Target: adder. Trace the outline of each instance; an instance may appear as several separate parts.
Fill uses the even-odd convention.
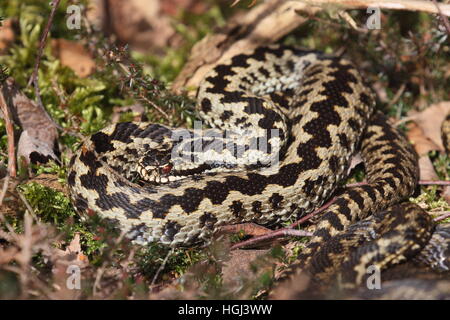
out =
[[[158,242],[174,247],[208,243],[212,235],[220,226],[251,221],[263,225],[275,226],[301,217],[317,208],[334,195],[340,183],[346,179],[351,158],[359,151],[364,162],[367,184],[345,190],[322,215],[306,248],[299,255],[295,270],[306,270],[320,280],[328,279],[332,273],[340,273],[342,288],[358,287],[367,277],[366,269],[372,265],[382,270],[414,258],[442,271],[449,270],[449,225],[443,225],[437,228],[430,215],[418,206],[405,202],[418,185],[419,172],[417,155],[403,134],[389,123],[386,117],[376,109],[374,95],[354,65],[348,60],[314,51],[275,45],[256,49],[252,52],[238,55],[215,67],[200,84],[197,95],[199,116],[210,128],[202,131],[172,128],[161,124],[128,122],[113,124],[87,138],[71,160],[68,175],[68,183],[74,204],[79,212],[93,211],[125,231],[132,240],[142,244]],[[450,144],[450,117],[443,126],[446,144]]]

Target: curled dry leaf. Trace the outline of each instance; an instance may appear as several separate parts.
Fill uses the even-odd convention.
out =
[[[52,51],[54,56],[60,60],[62,65],[66,66],[73,70],[76,74],[78,76],[82,78],[90,75],[95,69],[95,62],[89,53],[84,47],[81,43],[76,42],[63,39],[53,39],[51,42]]]
[[[444,102],[437,103],[430,106],[421,112],[415,113],[410,113],[410,119],[414,121],[420,128],[423,132],[422,135],[431,141],[439,149],[431,149],[434,150],[438,150],[443,151],[444,149],[442,141],[441,130],[442,123],[445,118],[447,114],[450,114],[450,101],[442,101]]]
[[[426,135],[423,129],[418,125],[414,122],[410,122],[407,126],[408,129],[407,134],[409,141],[413,144],[416,151],[420,156],[427,155],[428,152],[435,150],[439,150],[439,146],[435,143],[428,137]]]
[[[410,119],[414,121],[408,124],[408,137],[413,144],[419,156],[420,180],[439,180],[439,178],[432,163],[427,154],[428,152],[433,150],[444,151],[441,129],[443,121],[450,112],[450,101],[445,101],[431,105],[423,111],[411,114]],[[443,191],[442,195],[447,202],[450,203],[450,187],[443,187]]]
[[[2,88],[2,92],[7,102],[8,107],[11,111],[14,121],[21,127],[23,131],[19,139],[17,150],[17,155],[19,159],[23,157],[27,163],[45,163],[50,159],[58,161],[57,155],[58,151],[57,141],[58,133],[53,121],[49,117],[36,103],[29,99],[17,88],[13,79],[8,78]]]

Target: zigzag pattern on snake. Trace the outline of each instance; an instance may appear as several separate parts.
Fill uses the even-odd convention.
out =
[[[214,68],[200,85],[197,96],[200,116],[210,127],[207,137],[198,136],[193,130],[185,130],[182,141],[174,128],[152,123],[120,123],[112,125],[86,139],[71,161],[68,182],[75,207],[81,212],[92,210],[128,232],[129,237],[140,243],[159,242],[175,247],[207,242],[219,226],[250,221],[265,225],[274,225],[301,217],[319,207],[334,194],[340,182],[346,178],[351,157],[359,150],[365,163],[367,184],[346,190],[322,216],[309,244],[299,257],[300,268],[308,270],[319,279],[326,279],[337,266],[344,266],[343,286],[352,286],[364,282],[367,267],[373,264],[383,269],[422,254],[422,260],[442,270],[450,267],[448,255],[450,246],[447,238],[434,231],[435,227],[429,215],[416,205],[399,203],[413,194],[418,181],[417,156],[405,138],[375,107],[373,95],[357,70],[349,61],[317,52],[276,45],[259,48],[249,54],[241,54]],[[264,138],[267,143],[266,149],[251,148]],[[280,158],[276,166],[267,166],[275,154]],[[175,149],[184,160],[176,161],[172,156]],[[206,147],[208,152],[196,152],[195,146]],[[222,130],[230,131],[231,135],[223,137]],[[229,148],[207,148],[227,144]]]

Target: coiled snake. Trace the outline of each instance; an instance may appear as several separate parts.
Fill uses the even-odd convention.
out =
[[[141,243],[157,241],[172,246],[187,246],[208,241],[219,226],[250,221],[266,225],[272,225],[300,217],[320,206],[333,194],[341,181],[346,178],[351,157],[359,150],[365,163],[367,184],[345,190],[323,214],[307,247],[299,256],[299,264],[321,279],[339,264],[344,270],[343,287],[362,283],[370,264],[383,269],[414,257],[420,252],[429,252],[421,258],[438,269],[449,269],[449,242],[441,235],[449,230],[437,232],[430,216],[414,204],[398,204],[413,193],[418,182],[418,162],[416,154],[403,135],[389,124],[385,116],[376,110],[373,95],[354,66],[347,60],[317,52],[276,45],[259,48],[251,53],[234,56],[229,62],[216,66],[201,83],[197,94],[200,116],[212,129],[203,130],[203,136],[192,130],[178,131],[165,125],[146,123],[120,123],[112,125],[88,138],[71,160],[68,181],[74,205],[81,212],[91,210],[119,225],[134,240]]]

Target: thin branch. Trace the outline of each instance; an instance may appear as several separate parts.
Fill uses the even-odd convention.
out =
[[[435,14],[438,14],[440,10],[444,16],[450,16],[450,5],[446,4],[441,4],[439,9],[434,4],[428,1],[414,0],[397,0],[393,1],[389,0],[305,0],[300,2],[305,3],[316,6],[327,5],[337,5],[343,8],[348,9],[365,9],[369,7],[376,7],[382,9],[396,10],[419,11]]]
[[[174,251],[173,247],[168,253],[161,264],[154,276],[150,285],[150,288],[154,286],[159,275],[162,271],[166,265],[169,258],[173,253]]]
[[[444,212],[440,215],[434,219],[435,222],[443,220],[450,217],[450,211],[446,211]]]
[[[310,4],[308,5],[313,6],[336,5],[343,7],[345,9],[364,9],[370,7],[377,7],[381,9],[401,10],[416,11],[420,11],[429,13],[445,15],[446,16],[450,16],[450,5],[446,4],[440,4],[440,7],[427,1],[417,0],[397,0],[393,1],[389,0],[300,0],[298,1],[291,1],[293,2]],[[233,6],[240,2],[242,0],[235,0],[232,5]],[[252,5],[257,1],[253,0]],[[431,0],[435,3],[437,1]]]
[[[394,105],[399,100],[403,93],[406,87],[406,85],[404,82],[399,89],[395,94],[391,101],[389,101],[388,106],[388,108]],[[401,108],[398,108],[396,117],[398,120],[401,116]]]
[[[432,1],[436,7],[438,11],[440,17],[446,29],[448,35],[450,36],[450,24],[447,18],[447,17],[444,16],[441,10],[440,6],[437,2],[436,0],[432,0]]]
[[[290,230],[298,231],[293,229],[299,225],[310,219],[314,216],[326,210],[329,206],[335,202],[336,198],[333,198],[322,206],[311,213],[303,217],[292,224],[287,228],[276,230],[260,236],[256,236],[248,240],[243,241],[236,244],[231,247],[231,250],[246,246],[253,245],[266,240],[286,236],[291,236]],[[421,185],[450,185],[450,181],[442,181],[420,180],[419,183]],[[368,184],[368,183],[365,181],[346,185],[346,188],[364,186]],[[435,221],[442,220],[446,218],[450,215],[444,214],[435,219]],[[308,234],[305,234],[301,236],[308,236]]]
[[[19,197],[24,204],[26,206],[27,210],[34,219],[34,220],[38,221],[37,217],[33,209],[28,201],[22,192],[17,188],[16,187],[16,191],[19,196]]]
[[[43,104],[40,92],[38,81],[38,73],[43,52],[51,25],[52,25],[54,16],[61,0],[52,0],[49,5],[52,7],[49,18],[40,39],[39,45],[38,52],[33,72],[28,82],[27,86],[33,84],[36,98],[38,106],[40,107],[49,119],[58,129],[62,130],[63,128],[56,123],[51,117],[48,113]]]
[[[421,185],[433,185],[450,186],[450,181],[440,180],[419,180],[418,184]],[[344,187],[350,188],[353,187],[364,186],[369,184],[365,181],[361,181],[363,182],[360,182],[348,184]]]
[[[294,223],[289,226],[289,228],[293,228],[307,221],[313,217],[314,216],[326,210],[329,206],[335,202],[336,198],[337,197],[334,197],[319,208],[307,215],[303,217]]]
[[[137,97],[141,99],[145,102],[150,105],[154,108],[166,118],[166,120],[170,121],[170,119],[169,115],[156,104],[152,101],[147,98],[146,96],[141,93],[139,93]],[[128,67],[123,63],[118,63],[119,66],[125,75],[126,77],[130,77],[132,81],[133,80],[133,76],[132,73]]]
[[[450,186],[450,181],[434,180],[420,180],[419,183],[419,185],[435,185]]]
[[[141,98],[141,99],[149,104],[153,107],[159,112],[166,118],[166,120],[170,121],[170,119],[169,115],[156,104],[152,101],[145,97],[144,95],[140,94],[139,93],[139,98]]]
[[[14,129],[11,115],[2,91],[0,89],[0,109],[4,116],[6,130],[7,134],[8,146],[8,175],[11,177],[16,177],[17,170],[16,167],[15,143],[14,138]]]
[[[112,256],[115,251],[120,243],[121,243],[127,232],[123,231],[122,231],[119,236],[114,242],[114,243],[103,262],[101,266],[97,269],[96,276],[93,287],[93,296],[97,296],[98,290],[101,289],[100,284],[101,280],[106,269],[106,265],[108,261],[111,261]]]
[[[322,212],[328,208],[335,201],[335,197],[322,206],[311,213],[303,217],[291,225],[287,228],[282,228],[260,236],[256,236],[248,240],[243,241],[236,244],[231,247],[231,250],[250,245],[254,245],[260,242],[270,239],[287,236],[311,236],[311,233],[306,232],[302,230],[298,230],[292,229],[295,227],[305,222],[314,216]]]
[[[6,194],[8,187],[10,178],[9,174],[7,174],[4,181],[1,193],[0,194],[0,207],[2,206],[4,198]]]
[[[53,21],[54,16],[57,8],[61,0],[53,0],[49,5],[53,7],[52,8],[50,15],[44,30],[41,36],[38,52],[33,72],[28,82],[27,86],[29,86],[33,83],[35,83],[35,81],[38,77],[38,72],[42,55],[43,55],[43,51],[45,46],[47,37],[51,26]]]
[[[288,228],[284,228],[269,233],[264,235],[259,236],[245,241],[240,242],[232,246],[231,246],[230,250],[234,250],[243,247],[256,244],[266,240],[270,240],[281,237],[292,236],[299,237],[312,236],[312,233],[302,230],[297,230]]]

